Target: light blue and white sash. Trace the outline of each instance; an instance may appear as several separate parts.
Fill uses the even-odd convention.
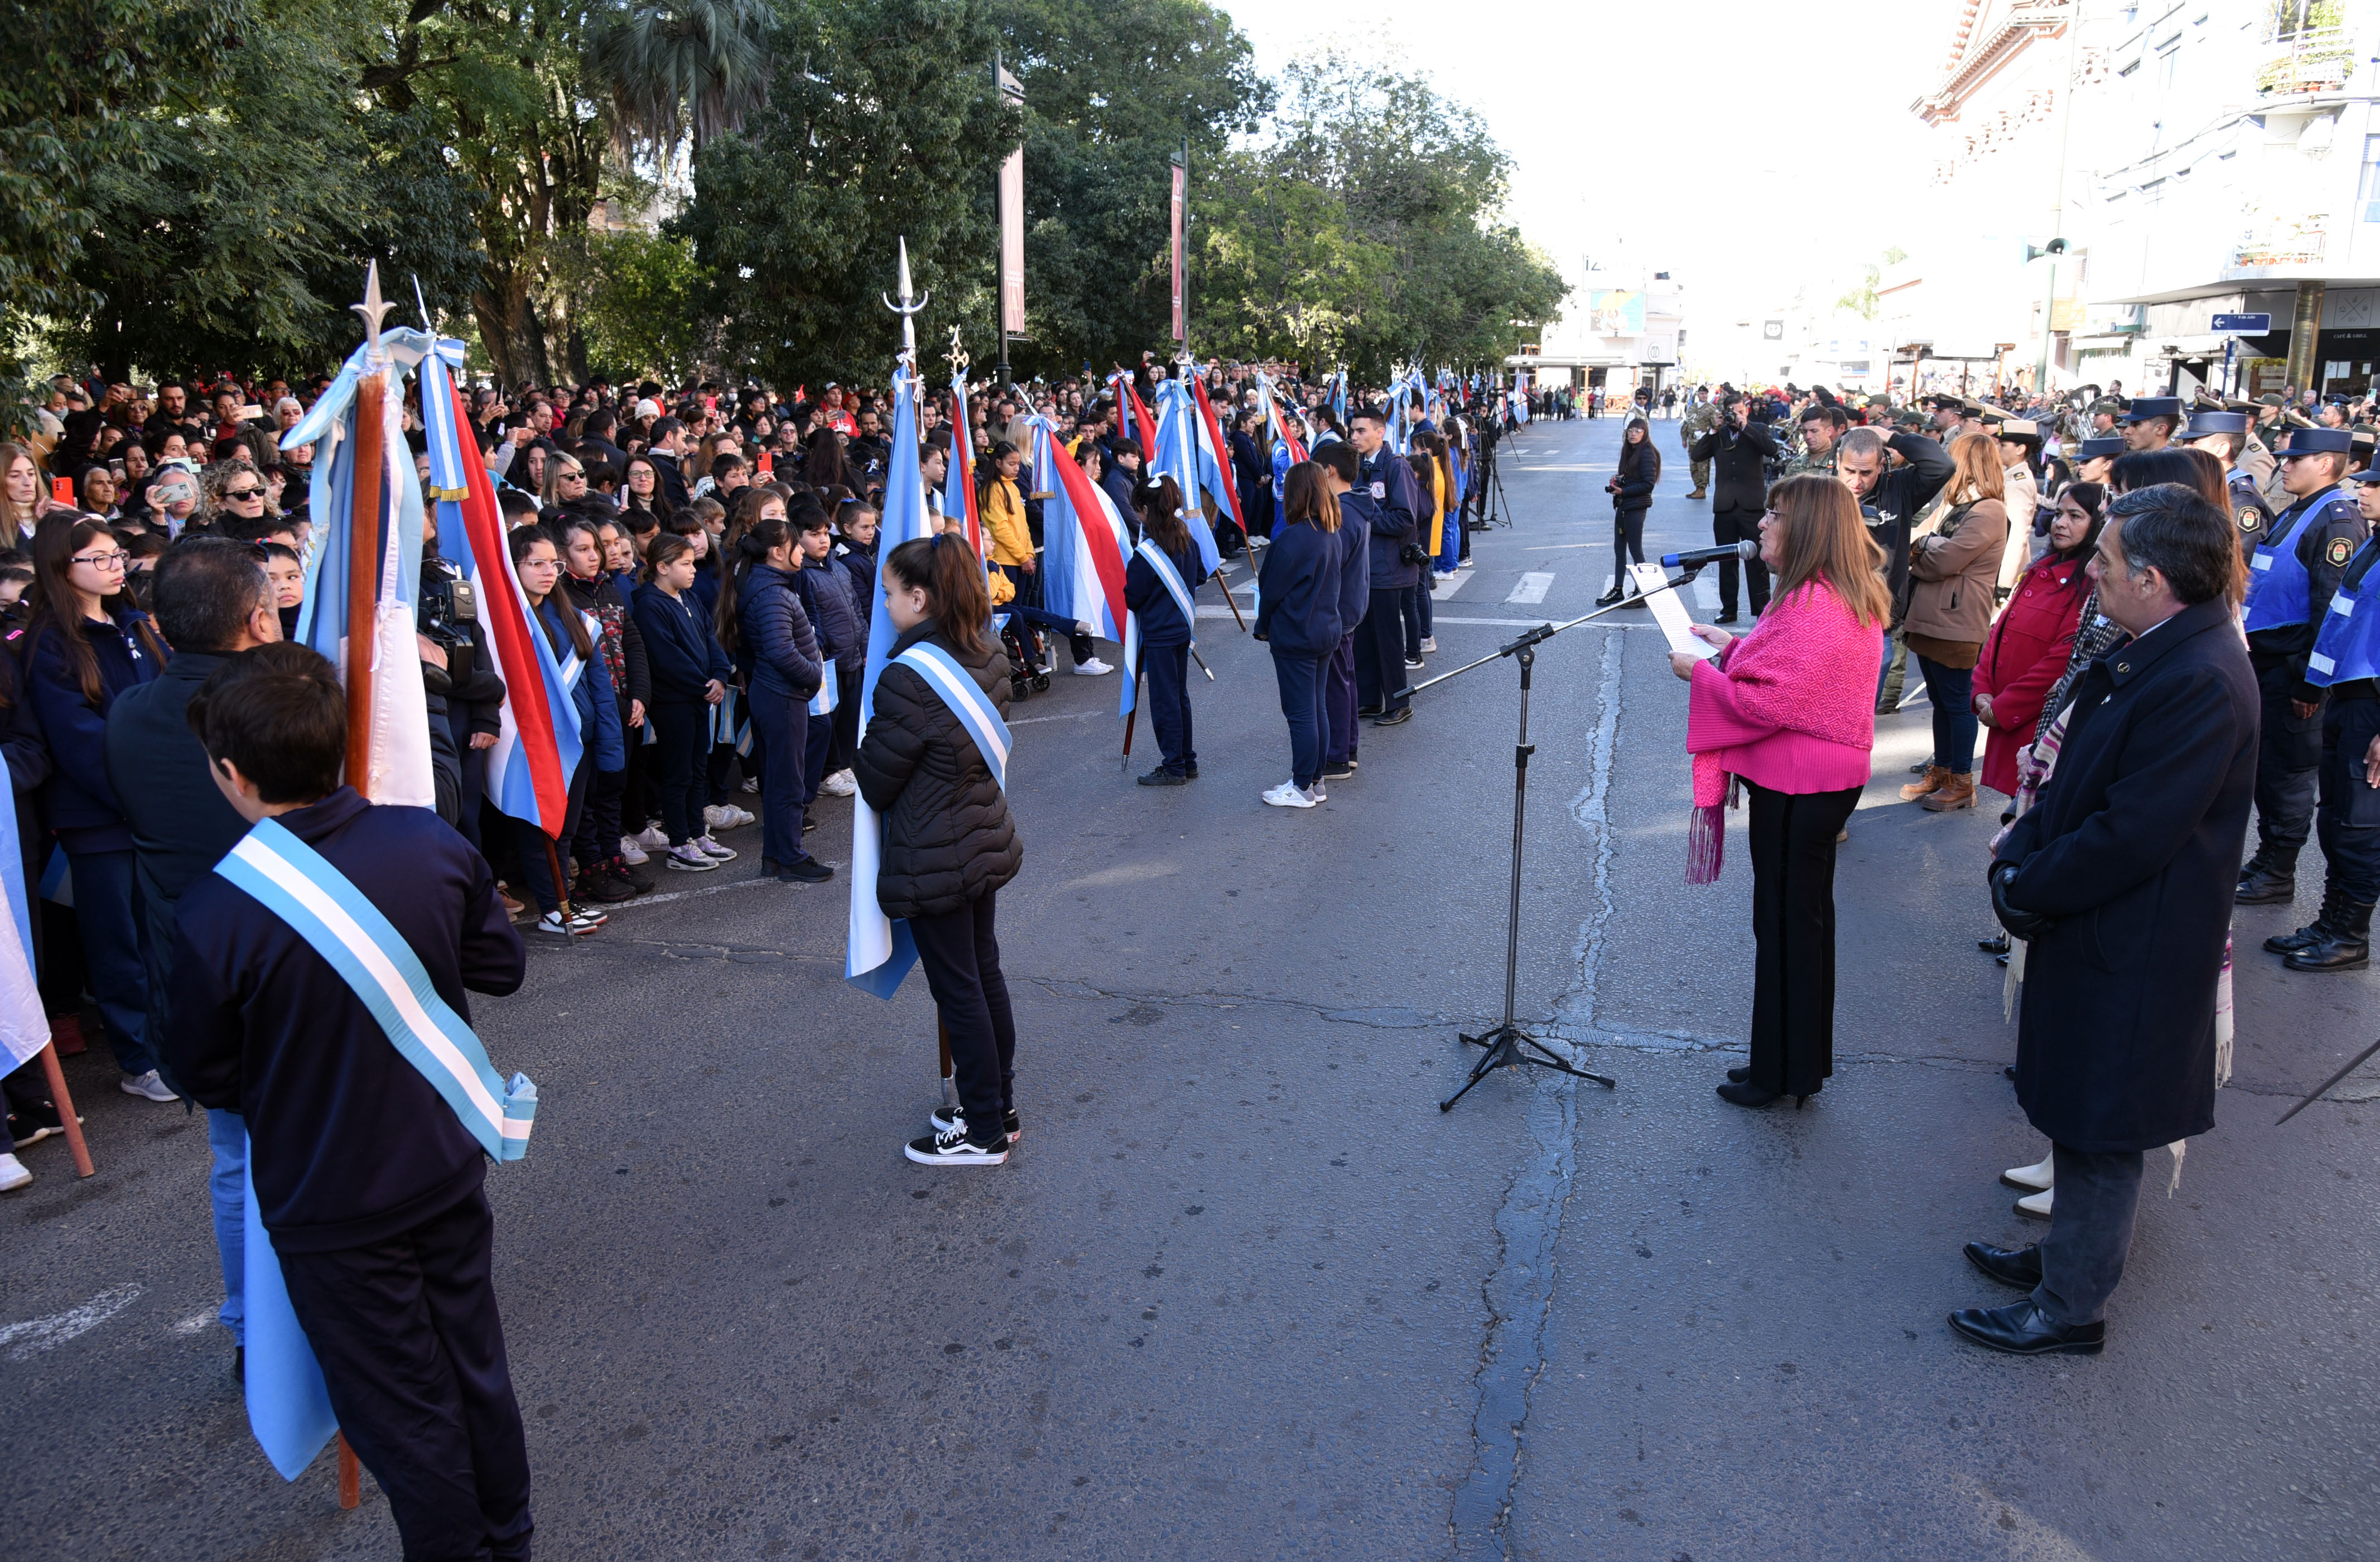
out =
[[[508,1084],[497,1075],[476,1035],[438,994],[419,959],[405,938],[337,868],[280,823],[269,818],[258,822],[214,869],[284,920],[336,970],[382,1026],[399,1053],[423,1075],[490,1156],[501,1161],[519,1160],[526,1153],[537,1103],[536,1088],[525,1074],[516,1073]]]
[[[998,784],[1005,789],[1005,769],[1012,745],[1010,731],[992,702],[972,677],[946,650],[929,642],[919,641],[892,660],[917,672],[950,708],[972,737]]]
[[[1191,634],[1191,643],[1195,645],[1196,609],[1192,594],[1173,562],[1152,539],[1144,538],[1135,551],[1149,563],[1173,600]]]
[[[821,682],[819,690],[808,702],[808,714],[814,716],[831,715],[835,712],[840,704],[838,673],[831,660],[823,663]]]

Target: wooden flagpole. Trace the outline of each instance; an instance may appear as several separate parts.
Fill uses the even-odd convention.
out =
[[[347,558],[346,674],[348,715],[346,781],[369,800],[372,717],[371,666],[376,641],[378,591],[382,557],[380,511],[384,501],[383,446],[384,382],[381,372],[387,360],[380,343],[381,323],[390,305],[381,297],[375,260],[369,266],[365,300],[352,309],[364,317],[369,339],[364,372],[358,384],[356,442],[352,478]]]

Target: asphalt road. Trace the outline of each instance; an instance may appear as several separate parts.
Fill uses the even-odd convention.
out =
[[[1924,815],[1892,791],[1927,746],[1923,699],[1881,724],[1876,776],[1840,857],[1839,1074],[1807,1110],[1743,1114],[1710,1094],[1749,1023],[1749,878],[1739,817],[1718,886],[1684,887],[1683,700],[1645,613],[1559,636],[1536,662],[1520,1011],[1619,1089],[1503,1073],[1441,1116],[1469,1057],[1454,1037],[1500,1011],[1516,676],[1499,662],[1420,695],[1415,722],[1365,736],[1360,774],[1305,814],[1257,803],[1288,765],[1267,657],[1223,616],[1200,626],[1219,682],[1194,689],[1204,779],[1189,789],[1141,790],[1118,765],[1113,681],[1068,678],[1013,712],[1024,876],[1002,898],[1002,937],[1018,1010],[1024,1144],[1004,1169],[931,1172],[898,1156],[935,1100],[931,1009],[919,979],[882,1004],[839,980],[846,890],[755,881],[756,829],[728,869],[624,910],[593,939],[534,951],[521,994],[474,1007],[495,1063],[540,1082],[535,1153],[492,1174],[500,1291],[536,1483],[544,1557],[1473,1557],[2348,1558],[2380,1555],[2373,1295],[2374,1072],[2277,1130],[2281,1108],[2371,1038],[2375,976],[2285,975],[2256,941],[2311,914],[2319,865],[2300,907],[2241,910],[2238,1073],[2169,1198],[2160,1153],[2104,1357],[2012,1362],[1962,1345],[1943,1314],[2000,1295],[1964,1266],[1960,1242],[2029,1237],[1996,1175],[2041,1153],[1999,1071],[2013,1054],[1979,885],[1991,814]],[[0,1552],[12,1558],[310,1559],[396,1555],[383,1500],[339,1512],[329,1459],[285,1485],[249,1442],[221,1331],[200,1122],[115,1092],[96,1052],[69,1060],[102,1170],[79,1183],[55,1142],[27,1153],[39,1181],[0,1202]],[[1606,498],[1617,421],[1533,428],[1505,453],[1512,527],[1488,532],[1439,618],[1431,673],[1490,650],[1521,625],[1585,612],[1610,572]],[[1662,548],[1708,540],[1670,423],[1658,424],[1669,466],[1649,529]],[[841,805],[812,842],[848,854]]]

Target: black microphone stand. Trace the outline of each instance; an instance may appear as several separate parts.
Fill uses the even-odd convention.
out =
[[[1405,697],[1471,670],[1508,657],[1517,660],[1520,671],[1520,714],[1514,754],[1515,783],[1503,1017],[1499,1026],[1480,1036],[1460,1035],[1459,1041],[1486,1049],[1460,1089],[1439,1106],[1443,1114],[1496,1069],[1526,1065],[1546,1068],[1616,1089],[1615,1079],[1574,1067],[1517,1024],[1516,1001],[1523,856],[1529,759],[1536,750],[1527,734],[1536,647],[1565,631],[1645,599],[1650,593],[1644,593],[1561,624],[1545,623],[1489,654],[1401,691],[1390,698]],[[1656,589],[1673,591],[1697,576],[1701,563],[1682,564],[1684,573]]]

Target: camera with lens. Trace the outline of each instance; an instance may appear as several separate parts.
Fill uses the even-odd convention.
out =
[[[1399,552],[1400,563],[1411,564],[1421,564],[1429,563],[1433,556],[1427,550],[1416,542],[1407,541],[1401,546]]]
[[[455,562],[433,556],[424,559],[417,627],[421,634],[452,652],[474,645],[473,630],[476,625],[476,602],[473,588]]]

